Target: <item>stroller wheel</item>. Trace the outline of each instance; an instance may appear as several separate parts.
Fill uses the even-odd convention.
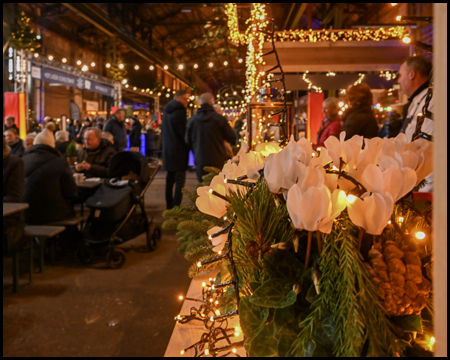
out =
[[[87,246],[83,245],[76,250],[75,255],[77,261],[81,264],[86,265],[92,262],[93,258],[93,250]]]
[[[122,267],[125,262],[125,254],[122,250],[118,249],[113,249],[107,253],[106,258],[106,262],[109,268],[116,269]]]
[[[154,224],[152,224],[149,229],[147,233],[147,244],[150,251],[154,251],[155,250],[159,247],[161,239],[161,228]]]

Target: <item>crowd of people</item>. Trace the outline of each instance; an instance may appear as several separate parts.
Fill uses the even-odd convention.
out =
[[[118,108],[107,122],[101,118],[92,123],[91,119],[68,121],[66,130],[60,130],[55,122],[49,117],[44,118],[45,129],[39,133],[29,133],[22,141],[13,117],[7,116],[5,120],[3,143],[3,202],[24,202],[30,204],[25,213],[25,223],[30,224],[44,224],[61,220],[74,216],[74,199],[81,199],[73,175],[78,173],[87,178],[107,178],[109,162],[115,153],[126,150],[127,142],[126,111]],[[233,155],[232,147],[238,142],[245,115],[240,117],[230,126],[219,104],[215,104],[215,97],[210,93],[204,93],[198,97],[199,110],[188,120],[187,111],[190,93],[180,89],[165,107],[161,125],[163,169],[167,171],[165,196],[167,210],[180,205],[182,200],[182,189],[185,185],[186,173],[189,167],[189,151],[194,152],[197,180],[201,182],[207,166],[221,168]],[[347,92],[349,107],[340,117],[338,98],[329,97],[323,103],[323,120],[317,135],[316,147],[323,146],[326,139],[345,131],[347,140],[357,134],[369,139],[378,136],[380,131],[373,110],[373,96],[368,84],[362,83],[350,87]],[[428,87],[431,62],[421,55],[408,58],[401,66],[398,81],[403,92],[409,97],[404,109],[402,120],[396,119],[396,125],[383,130],[385,136],[392,137],[403,131],[410,142],[416,126],[418,114],[422,111]],[[130,150],[139,151],[143,126],[136,116],[129,120],[131,126],[129,133]],[[426,119],[421,131],[433,136],[433,120]],[[69,153],[70,144],[78,144],[77,154]],[[67,160],[68,156],[77,158],[71,167]],[[146,124],[147,133],[152,133],[152,124]],[[428,188],[432,187],[432,180],[430,176]],[[433,109],[432,102],[428,108],[431,113]]]

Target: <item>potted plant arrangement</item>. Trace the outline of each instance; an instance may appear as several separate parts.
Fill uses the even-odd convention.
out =
[[[76,160],[77,151],[76,146],[76,142],[73,140],[72,139],[69,145],[68,145],[66,150],[67,160],[70,166],[73,166]]]

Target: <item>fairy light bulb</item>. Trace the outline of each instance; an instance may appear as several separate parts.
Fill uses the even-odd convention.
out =
[[[210,318],[211,323],[212,322],[214,322],[214,318],[212,315]]]
[[[209,349],[205,349],[205,350],[204,354],[207,355],[209,355]]]
[[[152,71],[154,70],[154,66],[152,65],[148,68]]]
[[[51,62],[54,58],[52,55],[49,55],[48,58]]]
[[[210,189],[209,192],[211,195],[213,193],[213,189]]]
[[[197,267],[201,268],[200,267],[202,266],[201,262],[197,262]]]
[[[346,198],[346,200],[349,204],[353,204],[356,200],[356,196],[352,195],[348,195]]]
[[[107,67],[105,68],[110,68],[111,66],[110,62],[109,64],[108,62],[105,66]]]
[[[208,65],[211,69],[214,65],[211,61]]]
[[[196,69],[198,68],[198,64],[194,64],[193,68],[194,66],[194,69]]]
[[[233,353],[236,353],[238,351],[234,348],[232,349]]]
[[[185,353],[184,349],[183,351],[182,349],[180,352],[181,355],[184,355]]]
[[[39,56],[38,52],[37,54],[36,52],[34,55],[35,58],[38,58]]]
[[[206,287],[206,283],[204,281],[202,284],[202,287]]]
[[[183,70],[184,68],[185,67],[181,64],[179,64],[178,68],[179,70]]]
[[[124,69],[124,64],[119,64],[119,68],[122,69]]]
[[[243,62],[243,59],[239,59],[238,62],[241,63]]]
[[[426,235],[424,232],[420,231],[415,233],[415,237],[419,240],[421,240],[425,239]]]
[[[408,44],[412,43],[411,42],[411,38],[407,36],[406,36],[402,39],[403,43]]]
[[[228,64],[227,60],[226,62],[225,60],[223,64],[225,65],[223,66],[225,66],[229,65]]]
[[[399,222],[397,223],[403,223],[404,222],[404,218],[402,217],[398,217],[397,221]]]
[[[168,65],[164,65],[164,70],[168,70]]]
[[[396,21],[401,21],[402,20],[402,16],[401,15],[397,15],[399,16],[396,16]]]
[[[134,69],[137,70],[139,70],[139,65],[135,65]]]
[[[91,62],[91,67],[95,67],[96,65],[96,63],[95,62]]]
[[[183,300],[183,296],[180,295],[179,298],[179,300]]]
[[[220,316],[220,311],[218,310],[216,310],[215,313],[217,316]]]

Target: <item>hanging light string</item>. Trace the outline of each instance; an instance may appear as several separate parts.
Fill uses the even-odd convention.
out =
[[[410,36],[410,29],[403,26],[397,26],[388,28],[381,27],[378,29],[368,29],[332,30],[301,30],[297,29],[293,30],[286,30],[276,33],[276,41],[285,42],[291,41],[306,42],[313,42],[330,41],[334,42],[339,41],[378,41],[392,39],[402,39]]]

